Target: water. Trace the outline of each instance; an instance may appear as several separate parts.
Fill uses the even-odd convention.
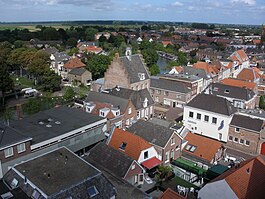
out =
[[[160,57],[159,58],[157,62],[157,64],[160,70],[160,74],[164,74],[169,72],[169,69],[166,68],[167,63],[168,65],[168,60],[164,59]]]

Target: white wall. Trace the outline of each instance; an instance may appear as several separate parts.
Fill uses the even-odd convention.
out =
[[[154,147],[153,146],[145,150],[141,151],[141,153],[139,157],[138,162],[140,164],[145,161],[151,158],[156,157],[158,158],[158,154]],[[146,159],[144,159],[144,152],[145,152],[148,151],[148,158]]]
[[[214,139],[219,140],[219,133],[221,133],[222,137],[221,141],[227,142],[228,133],[229,129],[229,125],[231,121],[233,115],[229,116],[223,115],[195,108],[187,106],[184,106],[184,113],[183,118],[184,126],[189,129],[189,130],[198,134],[206,136]],[[209,116],[209,122],[204,122],[204,118],[205,114]],[[224,126],[221,130],[217,130],[223,120],[224,122]],[[212,123],[212,118],[214,117],[218,118],[217,119],[217,123],[215,124]],[[189,111],[192,111],[194,115],[193,114],[193,118],[189,118]],[[201,113],[201,120],[196,119],[197,117],[197,113]]]

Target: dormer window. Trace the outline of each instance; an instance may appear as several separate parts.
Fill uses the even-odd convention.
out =
[[[143,103],[143,107],[146,108],[147,107],[148,99],[146,97]]]
[[[104,109],[100,109],[99,114],[99,116],[104,117],[106,117],[110,110],[109,108],[102,108]]]
[[[95,106],[93,103],[86,103],[85,108],[86,108],[86,112],[91,113]]]
[[[145,80],[145,74],[143,73],[138,73],[138,75],[141,81],[144,80]]]
[[[120,109],[118,108],[112,108],[112,112],[114,116],[119,116],[120,114]]]
[[[230,90],[229,92],[229,89],[225,89],[224,93],[229,94]]]
[[[123,142],[122,142],[119,148],[122,150],[126,150],[125,149],[127,145],[127,143]]]

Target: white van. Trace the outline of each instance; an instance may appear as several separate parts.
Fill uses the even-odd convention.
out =
[[[38,91],[35,89],[29,89],[25,91],[24,96],[25,98],[37,96],[38,95]]]

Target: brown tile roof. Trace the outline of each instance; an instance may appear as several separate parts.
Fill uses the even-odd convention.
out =
[[[221,180],[225,180],[234,192],[238,197],[239,198],[245,199],[260,198],[264,198],[265,194],[265,157],[261,155],[260,156],[250,159],[240,163],[239,167],[235,167],[222,174],[212,181],[210,182],[215,182]]]
[[[88,46],[88,48],[87,46],[85,50],[88,52],[90,52],[97,53],[102,51],[102,48],[95,46]]]
[[[106,117],[106,118],[110,119],[115,118],[115,117],[111,110],[112,106],[112,105],[107,103],[103,103],[95,102],[95,104],[94,102],[95,106],[92,111],[91,113],[95,115],[99,115],[100,109],[107,108],[111,109],[110,110]]]
[[[172,42],[170,41],[162,41],[162,44],[165,45],[170,45],[168,44],[172,45]]]
[[[244,87],[248,89],[252,89],[254,91],[257,85],[255,84],[257,83],[245,81],[243,80],[231,78],[226,78],[222,80],[221,79],[221,83],[227,85],[239,87],[243,88]]]
[[[124,153],[135,160],[138,161],[140,155],[142,151],[151,147],[153,146],[150,144],[145,140],[139,136],[136,135],[128,132],[121,129],[116,128],[113,133],[111,137],[110,141],[108,145]],[[123,142],[127,144],[126,145],[125,150],[121,150],[120,147]]]
[[[176,192],[169,188],[167,190],[158,197],[158,199],[185,199],[186,197],[180,195]]]
[[[251,68],[244,68],[237,76],[238,79],[241,79],[247,81],[254,82],[258,77],[259,79],[259,74],[256,72]]]
[[[201,158],[210,162],[214,159],[215,155],[222,146],[222,143],[218,141],[212,139],[199,135],[189,132],[184,139],[184,140],[188,141],[187,145],[184,147],[183,151],[184,151],[189,154],[196,156],[199,158]],[[189,144],[194,146],[197,147],[194,151],[195,152],[191,152],[187,150],[186,151],[186,146],[189,145]],[[207,144],[207,145],[205,144],[206,142]]]
[[[206,62],[198,62],[194,64],[193,67],[194,68],[198,69],[202,69],[208,74],[216,74],[218,73],[218,69],[217,71],[214,67],[210,66],[210,64]]]
[[[175,66],[175,70],[180,73],[183,71],[183,67],[181,66]]]
[[[75,57],[73,58],[66,63],[64,64],[64,68],[70,69],[77,68],[85,67],[86,65],[79,60],[79,59]]]
[[[242,61],[244,61],[248,60],[247,54],[243,51],[245,50],[240,50],[236,51]]]

